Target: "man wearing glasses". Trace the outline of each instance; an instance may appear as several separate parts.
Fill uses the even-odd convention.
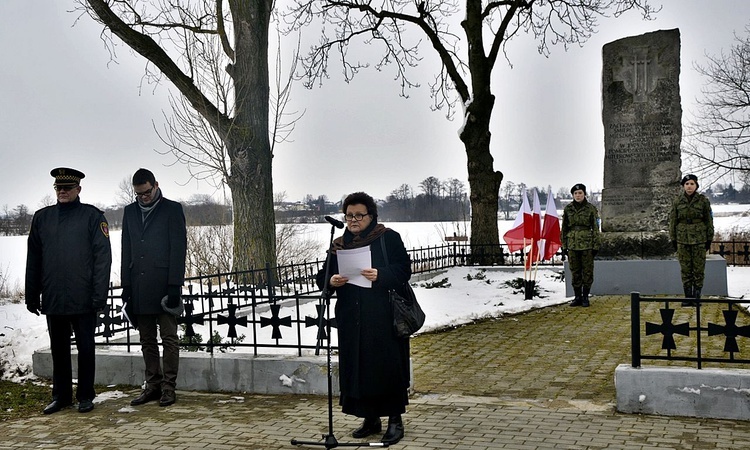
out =
[[[124,209],[122,236],[121,282],[126,311],[133,325],[139,329],[141,348],[145,364],[145,388],[139,396],[131,401],[131,405],[135,406],[158,400],[160,406],[169,406],[176,402],[175,390],[179,364],[179,345],[177,333],[177,318],[184,310],[180,295],[184,281],[187,238],[185,217],[180,203],[164,198],[153,173],[146,169],[141,168],[134,173],[132,181],[136,201]],[[161,360],[157,340],[157,328],[162,341],[163,353]]]
[[[51,414],[73,405],[71,347],[71,328],[74,333],[78,356],[78,384],[75,395],[78,402],[78,411],[84,413],[94,409],[95,346],[94,337],[98,312],[104,309],[106,304],[111,264],[111,251],[107,222],[102,212],[94,206],[82,203],[79,197],[81,190],[80,181],[85,175],[77,169],[57,168],[51,171],[58,202],[34,213],[28,239],[25,295],[27,309],[38,316],[40,312],[46,315],[53,363],[53,378],[52,401],[44,410],[44,414]]]

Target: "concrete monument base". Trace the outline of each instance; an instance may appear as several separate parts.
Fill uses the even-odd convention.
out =
[[[594,266],[594,282],[591,289],[591,295],[627,295],[635,291],[639,292],[643,295],[673,295],[682,296],[684,292],[681,280],[679,263],[676,259],[637,260],[596,260]],[[702,291],[702,295],[728,296],[726,268],[726,261],[718,255],[709,255],[706,262],[704,287]],[[567,260],[564,264],[567,297],[574,296],[571,280],[571,275]]]
[[[617,367],[615,371],[616,407],[619,412],[722,419],[750,420],[750,403],[747,398],[750,393],[750,369],[705,369],[658,367],[648,367],[634,368],[626,363]]]

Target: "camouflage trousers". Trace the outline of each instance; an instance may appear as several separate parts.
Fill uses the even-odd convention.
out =
[[[699,289],[703,288],[705,272],[706,250],[704,244],[691,245],[678,243],[677,252],[677,256],[680,264],[682,283],[684,287],[693,287]]]
[[[594,259],[593,250],[590,249],[586,250],[570,250],[568,255],[569,257],[569,265],[572,277],[571,283],[574,288],[586,287],[590,288],[593,283],[594,275]]]

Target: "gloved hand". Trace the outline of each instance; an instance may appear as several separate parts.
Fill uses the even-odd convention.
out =
[[[564,258],[568,256],[568,249],[566,248],[562,248],[561,252],[563,257]]]
[[[166,303],[167,307],[171,308],[175,308],[179,306],[180,300],[180,293],[181,289],[180,286],[176,286],[170,285],[168,288],[168,298]]]
[[[669,243],[671,243],[673,249],[676,250],[677,250],[677,242],[673,240]]]
[[[132,287],[130,286],[123,286],[122,289],[121,297],[123,301],[124,302],[128,302],[131,300],[132,296]]]
[[[166,304],[169,308],[174,308],[178,307],[181,299],[179,295],[169,295]]]
[[[28,311],[38,316],[40,315],[40,309],[41,307],[39,299],[33,300],[35,299],[26,299],[26,307]]]
[[[705,244],[705,250],[708,251],[709,251],[711,247],[712,241],[707,241]]]
[[[93,305],[94,309],[97,313],[101,312],[105,309],[106,305],[106,299],[100,300],[94,299],[93,301]]]

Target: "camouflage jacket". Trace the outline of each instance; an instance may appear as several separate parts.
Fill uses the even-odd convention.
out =
[[[585,250],[590,249],[599,250],[601,243],[601,236],[599,226],[599,216],[596,207],[584,199],[581,203],[572,202],[565,206],[563,216],[561,231],[562,248],[569,250]]]
[[[709,200],[703,194],[697,193],[690,197],[683,193],[675,198],[670,212],[669,229],[670,240],[682,244],[694,245],[699,244],[704,244],[713,240],[714,232],[713,219],[711,207]]]

